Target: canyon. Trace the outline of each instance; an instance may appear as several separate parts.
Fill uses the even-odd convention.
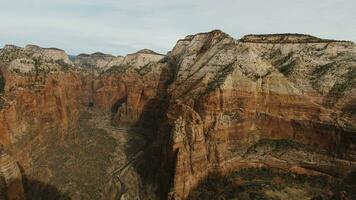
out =
[[[69,57],[63,50],[29,45],[22,47],[7,44],[0,51],[0,199],[166,199],[170,200],[205,199],[356,199],[356,46],[353,42],[322,39],[310,35],[294,34],[247,35],[237,40],[219,30],[187,36],[178,41],[171,51],[164,55],[146,49],[124,56],[115,56],[101,53],[87,54]]]

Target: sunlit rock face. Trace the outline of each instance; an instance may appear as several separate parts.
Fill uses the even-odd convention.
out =
[[[117,184],[111,173],[131,160],[135,149],[140,150],[144,143],[142,136],[122,136],[123,138],[112,136],[113,132],[126,132],[126,126],[150,125],[157,115],[163,115],[156,110],[164,96],[159,96],[158,92],[165,93],[167,82],[170,77],[170,69],[166,63],[158,63],[164,56],[148,50],[144,50],[131,54],[107,69],[99,64],[95,64],[96,68],[75,65],[71,62],[66,62],[68,56],[59,60],[55,57],[48,59],[48,54],[41,53],[43,48],[31,45],[24,48],[13,46],[7,46],[1,50],[0,97],[1,108],[0,113],[0,133],[1,143],[22,170],[22,174],[25,178],[24,184],[26,198],[66,198],[68,192],[72,198],[89,198],[94,195],[98,198],[109,196],[125,196],[131,198],[139,193],[141,185],[139,177],[135,182],[126,177],[138,177],[138,173],[134,170],[133,166],[125,171],[128,175],[123,174],[122,180],[129,180],[127,184],[122,183],[119,189],[115,188]],[[90,160],[87,169],[69,169],[83,160]],[[103,149],[95,153],[93,159],[88,152],[88,148],[95,152],[95,148],[87,147],[92,142],[99,142],[95,146]],[[96,178],[84,175],[80,171],[86,170],[92,173],[100,173]],[[125,124],[124,128],[106,128],[112,124]],[[106,116],[112,123],[107,124]],[[77,154],[71,155],[79,147]],[[59,175],[65,171],[70,174]],[[72,184],[79,184],[76,186],[67,186]],[[84,183],[89,186],[81,187]],[[62,159],[67,163],[60,163]],[[132,144],[136,147],[127,147]]]
[[[170,67],[165,63],[158,62],[163,58],[163,56],[149,50],[142,50],[134,54],[130,54],[123,58],[122,62],[111,67],[96,78],[93,84],[93,103],[98,110],[111,113],[114,122],[128,124],[136,124],[147,110],[151,106],[152,106],[163,97],[159,95],[166,93],[164,91],[166,83],[170,77]]]
[[[31,138],[41,134],[41,132],[45,132],[52,127],[59,132],[64,132],[71,126],[76,124],[76,120],[78,113],[77,108],[79,103],[79,97],[85,93],[79,93],[80,90],[85,87],[81,79],[81,75],[69,69],[74,66],[66,63],[68,57],[64,52],[65,58],[60,50],[54,50],[50,49],[50,51],[58,51],[60,55],[60,59],[52,54],[37,55],[38,51],[42,52],[42,48],[30,45],[23,49],[19,48],[9,50],[3,49],[0,54],[2,58],[1,75],[3,90],[1,96],[3,103],[1,106],[1,117],[0,126],[2,141],[3,144],[10,145],[27,141],[31,141]],[[60,131],[56,127],[61,127]],[[19,58],[23,60],[18,62]],[[24,67],[27,70],[23,71]],[[27,62],[20,62],[26,60]]]
[[[0,140],[9,161],[2,162],[0,169],[13,169],[11,173],[24,179],[17,179],[20,186],[23,181],[25,196],[38,198],[49,192],[54,197],[110,199],[120,198],[161,199],[203,199],[210,194],[215,198],[243,198],[240,188],[262,174],[264,179],[279,185],[290,180],[291,188],[279,188],[279,194],[270,188],[259,186],[265,198],[290,197],[299,192],[302,198],[313,198],[320,193],[325,199],[343,196],[353,199],[350,193],[355,184],[353,180],[356,168],[356,86],[356,45],[351,42],[320,39],[312,36],[297,34],[249,35],[237,40],[220,31],[216,30],[211,32],[192,35],[178,41],[174,48],[165,56],[146,49],[124,56],[116,56],[100,53],[78,55],[71,59],[61,50],[28,45],[24,48],[8,45],[0,50]],[[302,192],[298,188],[303,177],[327,177],[326,185],[336,184],[334,180],[341,181],[342,194],[328,186]],[[226,187],[215,186],[213,182],[226,183]],[[141,131],[127,131],[140,126]],[[77,168],[82,161],[86,166]]]
[[[104,70],[104,71],[115,65],[119,65],[123,62],[124,58],[125,57],[119,56],[115,57],[115,56],[109,54],[105,54],[98,52],[88,55],[90,54],[79,54],[79,55],[75,57],[74,62],[77,66],[84,68]]]
[[[156,62],[162,59],[165,56],[148,49],[144,49],[132,54],[128,54],[127,56],[115,56],[108,54],[101,53],[99,52],[91,54],[80,54],[74,58],[74,64],[82,68],[91,69],[97,70],[101,72],[105,71],[113,67],[118,67],[123,66],[130,67],[138,69],[147,65],[152,62]]]
[[[86,84],[82,74],[76,72],[73,65],[69,61],[68,57],[62,50],[50,49],[45,49],[35,46],[26,46],[26,48],[5,48],[0,52],[1,62],[0,75],[1,83],[0,130],[1,143],[17,165],[22,171],[22,176],[26,176],[26,180],[30,180],[34,179],[39,182],[47,182],[52,173],[51,169],[48,165],[43,163],[43,156],[56,144],[65,143],[67,138],[72,134],[72,130],[78,127],[79,109],[81,105],[85,104],[86,99]]]
[[[188,195],[210,172],[224,173],[243,167],[265,165],[290,170],[300,168],[303,163],[320,169],[320,157],[311,155],[297,160],[292,154],[283,158],[275,155],[266,159],[266,156],[256,155],[252,158],[246,156],[247,151],[263,139],[286,140],[326,149],[327,154],[345,160],[338,163],[326,164],[331,169],[347,168],[346,173],[340,176],[346,177],[355,167],[355,117],[353,109],[355,103],[356,49],[354,43],[324,40],[304,35],[279,35],[247,36],[240,40],[236,40],[219,31],[194,35],[178,41],[172,52],[168,55],[173,61],[176,72],[174,81],[169,87],[170,101],[167,116],[171,129],[169,162],[175,162],[171,196],[186,199]],[[327,174],[328,170],[319,170]]]

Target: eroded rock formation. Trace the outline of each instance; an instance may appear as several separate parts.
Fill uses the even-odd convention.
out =
[[[286,170],[290,170],[301,167],[302,163],[316,167],[320,165],[319,158],[310,157],[302,159],[282,158],[278,156],[267,157],[263,152],[262,156],[255,156],[251,159],[244,153],[261,139],[288,140],[303,144],[314,145],[327,150],[330,161],[334,157],[341,160],[325,165],[337,171],[345,167],[343,178],[355,168],[355,118],[350,109],[355,102],[355,47],[354,43],[324,40],[302,35],[247,36],[238,41],[219,31],[213,32],[191,36],[179,41],[173,50],[168,56],[175,60],[176,78],[169,89],[170,101],[168,112],[168,123],[172,126],[171,133],[171,157],[168,162],[176,163],[174,170],[173,197],[186,199],[192,189],[199,184],[208,173],[217,172],[224,174],[241,167],[265,165]],[[329,174],[326,170],[318,169],[323,173]]]
[[[280,174],[293,173],[302,176],[320,176],[341,181],[340,186],[346,188],[343,194],[329,188],[326,198],[342,195],[346,198],[354,198],[350,192],[355,186],[353,179],[356,168],[356,118],[355,114],[356,98],[356,47],[354,43],[345,41],[324,40],[312,36],[296,34],[258,35],[247,35],[238,41],[223,32],[217,31],[192,35],[178,41],[174,49],[165,56],[146,49],[123,57],[97,53],[89,55],[81,54],[70,60],[62,50],[43,48],[31,45],[22,48],[9,45],[0,50],[1,69],[0,78],[0,141],[10,156],[17,164],[26,180],[37,180],[43,183],[52,184],[73,198],[104,199],[123,198],[200,199],[207,195],[205,189],[214,190],[206,181],[221,181],[231,176],[244,179],[231,179],[231,188],[239,187],[252,179],[243,176],[252,169],[277,169],[282,181],[291,180],[296,184],[301,182]],[[24,190],[27,196],[38,196],[49,191],[48,187],[31,187],[32,181],[26,181]],[[287,198],[300,189],[288,188],[277,194],[267,189],[263,194],[268,197]],[[76,163],[85,162],[89,163],[82,170],[96,177],[89,177],[75,169]],[[140,127],[141,133],[124,131],[129,127]],[[303,193],[303,198],[314,198],[313,192]],[[223,198],[234,198],[236,194],[231,192]],[[70,173],[62,179],[61,172]],[[52,197],[64,197],[54,193]],[[63,163],[55,162],[63,159]],[[87,181],[86,186],[80,185]]]

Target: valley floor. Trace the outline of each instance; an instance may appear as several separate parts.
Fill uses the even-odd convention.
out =
[[[143,189],[143,184],[140,175],[136,172],[135,165],[139,164],[139,158],[144,154],[144,150],[147,146],[142,131],[126,127],[118,126],[111,124],[110,116],[87,110],[81,116],[79,129],[72,132],[63,144],[55,144],[37,160],[37,164],[40,164],[46,172],[40,170],[36,176],[42,177],[46,174],[51,174],[47,179],[46,183],[51,183],[42,186],[38,183],[34,184],[35,181],[28,179],[25,185],[27,196],[31,199],[44,199],[53,197],[63,199],[136,199],[144,194],[146,199],[155,197],[148,197],[147,194],[154,194]]]

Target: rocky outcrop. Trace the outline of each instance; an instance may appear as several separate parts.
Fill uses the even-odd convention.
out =
[[[71,63],[68,56],[65,51],[62,50],[57,48],[43,48],[36,45],[28,45],[23,49],[26,51],[27,51],[31,52],[35,54],[34,56],[37,56],[42,58],[47,61],[60,61],[64,63],[69,64]]]
[[[170,78],[170,67],[165,63],[159,63],[158,61],[163,58],[163,56],[146,50],[144,51],[140,51],[134,54],[130,54],[125,57],[120,65],[112,67],[98,76],[94,82],[93,88],[94,92],[93,97],[93,104],[95,105],[95,109],[111,113],[114,121],[126,124],[136,124],[150,108],[154,108],[156,103],[162,99],[167,82]]]
[[[57,50],[47,54],[49,50],[41,50],[41,55],[37,54],[38,48],[32,46],[24,49],[17,47],[13,49],[4,48],[0,53],[2,57],[1,63],[0,74],[3,84],[3,90],[0,94],[1,103],[0,110],[0,133],[1,143],[9,154],[18,164],[23,170],[23,175],[28,177],[28,179],[46,182],[51,173],[51,169],[42,166],[39,158],[55,144],[62,143],[72,134],[74,129],[78,126],[79,110],[81,105],[86,105],[87,100],[86,93],[86,83],[81,74],[71,69],[70,65],[65,62],[59,54],[60,63],[51,58],[55,58],[52,53],[56,54]],[[20,59],[30,61],[27,63],[16,62]]]
[[[144,49],[132,54],[128,54],[126,57],[120,56],[115,56],[108,54],[101,53],[99,52],[91,54],[80,54],[74,58],[74,63],[78,66],[84,68],[98,70],[101,72],[103,72],[113,67],[120,68],[124,67],[124,68],[128,67],[139,68],[143,67],[152,62],[156,62],[162,59],[164,55],[159,54],[151,50]]]
[[[191,189],[197,186],[209,172],[224,172],[238,166],[245,158],[241,157],[249,148],[263,138],[291,140],[302,144],[315,145],[328,151],[327,155],[332,155],[345,160],[355,160],[354,151],[355,131],[355,118],[351,116],[343,104],[351,105],[354,101],[355,89],[355,82],[349,78],[354,77],[355,61],[355,47],[353,43],[317,39],[311,36],[295,35],[247,36],[238,41],[219,31],[215,31],[208,33],[198,34],[179,41],[168,57],[175,61],[176,72],[174,81],[169,88],[170,102],[168,112],[175,115],[168,114],[168,123],[172,126],[171,133],[170,151],[175,153],[168,154],[168,162],[175,162],[172,190],[176,199],[187,197]],[[333,167],[342,166],[347,167],[349,172],[355,168],[355,164],[347,165],[340,164]],[[335,87],[340,88],[340,92],[334,93]],[[334,106],[330,107],[328,102],[333,102]],[[343,55],[342,62],[340,57],[336,55]],[[254,163],[249,160],[245,163]]]
[[[25,194],[23,188],[22,175],[20,171],[19,167],[16,163],[5,151],[3,147],[0,147],[0,198],[2,199],[17,200],[21,200],[25,199]]]
[[[347,42],[345,41],[341,41],[324,39],[318,38],[314,36],[302,34],[295,34],[287,33],[285,34],[270,34],[250,35],[246,35],[239,40],[239,41],[243,42],[254,43],[273,43],[277,44],[294,43],[320,43],[341,42]]]
[[[12,157],[16,160],[23,170],[23,175],[26,176],[25,189],[27,197],[34,198],[56,198],[62,196],[58,190],[49,185],[59,182],[53,175],[67,168],[53,165],[57,156],[52,150],[62,148],[61,153],[72,151],[71,146],[82,145],[97,136],[87,136],[83,133],[86,129],[79,123],[85,117],[87,110],[92,110],[104,116],[111,115],[111,121],[126,124],[138,124],[141,119],[146,118],[151,122],[156,114],[155,108],[164,96],[159,96],[157,92],[164,91],[170,76],[168,65],[155,63],[164,56],[145,50],[141,51],[136,54],[129,55],[118,65],[111,66],[110,71],[106,72],[74,67],[71,63],[59,62],[33,52],[42,51],[40,47],[30,46],[23,48],[13,46],[4,48],[0,53],[1,57],[1,69],[0,73],[1,87],[0,134],[1,142]],[[103,158],[105,162],[95,162],[95,168],[105,172],[105,167],[109,168],[114,167]],[[129,191],[119,191],[130,194],[139,189],[139,182]],[[125,157],[121,155],[112,155],[109,145],[103,155]],[[120,140],[122,146],[116,147],[123,152],[127,147]],[[116,141],[106,141],[108,136],[102,135],[106,139],[101,141],[109,144]],[[131,176],[138,176],[136,172],[130,169]],[[107,179],[107,175],[97,178],[101,181]],[[84,188],[78,196],[85,197]],[[105,188],[110,187],[104,183],[99,188]],[[113,165],[126,164],[115,161]],[[130,136],[128,136],[127,142],[131,142]],[[81,138],[76,138],[82,134],[85,135]],[[99,195],[105,197],[105,192]],[[69,173],[76,173],[76,169]],[[74,137],[76,142],[71,141]]]
[[[125,57],[120,56],[116,57],[109,54],[105,54],[98,52],[88,55],[90,54],[80,54],[74,58],[74,64],[83,68],[96,69],[100,69],[104,71],[112,67],[112,66],[116,66],[120,65],[123,61]]]

